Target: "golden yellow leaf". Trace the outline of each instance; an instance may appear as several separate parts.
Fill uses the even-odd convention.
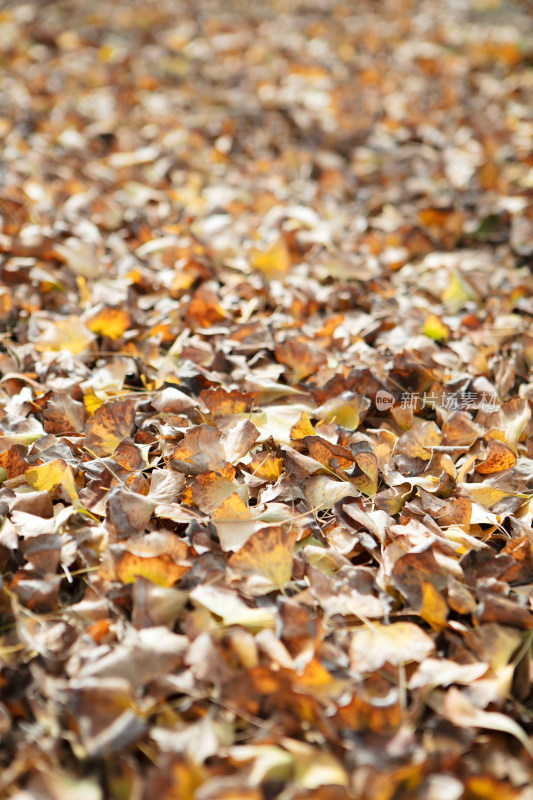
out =
[[[246,587],[251,594],[265,594],[275,589],[283,589],[289,582],[291,578],[294,547],[296,535],[293,531],[287,533],[282,526],[268,526],[252,534],[240,550],[230,557],[228,564],[236,578],[247,578]]]
[[[315,431],[312,425],[308,415],[304,410],[301,414],[299,419],[296,424],[292,426],[290,434],[291,439],[301,439],[308,435],[314,435]]]
[[[77,487],[75,483],[74,474],[71,466],[67,466],[61,478],[61,484],[69,496],[75,508],[80,508],[82,505],[78,495]]]
[[[138,578],[142,577],[159,586],[170,587],[189,569],[189,565],[176,564],[166,553],[157,556],[145,557],[126,551],[116,564],[116,574],[118,579],[124,583],[133,583]]]
[[[38,491],[47,491],[53,494],[61,483],[65,472],[67,468],[66,462],[61,459],[57,459],[51,462],[34,467],[32,467],[25,472],[25,477],[28,484],[34,489]]]
[[[286,275],[290,271],[291,265],[291,257],[287,246],[283,238],[280,238],[266,250],[252,249],[250,254],[251,264],[252,267],[261,271],[265,277],[270,279]]]
[[[233,492],[230,496],[226,497],[212,513],[213,520],[222,522],[249,520],[254,518],[248,507],[237,492]]]
[[[283,465],[283,459],[276,456],[272,453],[266,452],[262,452],[254,455],[252,459],[245,467],[252,472],[252,474],[266,481],[273,482],[277,480],[281,473]]]
[[[422,606],[419,613],[422,618],[431,625],[432,628],[438,631],[446,625],[448,610],[446,602],[441,594],[430,581],[422,581]]]
[[[449,329],[436,314],[429,314],[425,320],[423,328],[423,334],[428,337],[438,342],[447,342],[449,338],[450,333]]]
[[[372,496],[376,494],[378,485],[378,466],[377,459],[373,452],[363,450],[358,452],[354,453],[355,462],[361,473],[352,475],[351,482],[359,491],[368,496]]]
[[[129,314],[126,309],[115,308],[110,306],[104,306],[95,317],[94,316],[87,321],[87,327],[94,333],[101,336],[106,336],[114,340],[119,339],[128,328],[131,322]]]

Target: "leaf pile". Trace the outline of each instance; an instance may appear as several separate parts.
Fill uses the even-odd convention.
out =
[[[533,419],[533,297],[532,21],[526,4],[427,2],[243,2],[158,0],[30,2],[5,4],[0,16],[2,170],[0,174],[0,570],[0,794],[10,798],[161,798],[165,800],[301,800],[531,799],[533,748]]]

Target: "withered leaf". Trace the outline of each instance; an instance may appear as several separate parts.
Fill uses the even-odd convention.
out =
[[[345,470],[353,466],[355,459],[351,452],[345,448],[334,444],[319,436],[307,436],[302,439],[302,443],[307,447],[311,457],[325,466],[334,471],[338,469]]]
[[[240,549],[229,558],[228,565],[235,577],[245,580],[246,591],[254,595],[265,594],[276,589],[284,589],[291,579],[294,546],[296,537],[295,532],[287,531],[281,526],[268,526],[253,534]]]
[[[111,455],[125,438],[131,435],[134,426],[136,403],[135,398],[129,398],[125,400],[114,400],[101,405],[87,423],[86,430],[86,446],[98,456],[104,456]]]
[[[516,457],[511,448],[507,447],[504,443],[496,439],[490,439],[489,448],[484,460],[476,466],[476,472],[482,475],[496,473],[510,468],[516,463]]]
[[[367,627],[358,629],[353,633],[350,646],[350,657],[351,669],[359,673],[370,672],[378,670],[386,664],[397,665],[414,661],[421,662],[436,648],[433,640],[416,625],[409,622],[396,622],[389,625],[373,623]]]
[[[533,606],[533,242],[531,80],[533,21],[528,1],[474,0],[440,3],[267,2],[138,0],[118,3],[26,0],[0,4],[1,111],[0,116],[0,796],[49,800],[293,800],[530,800]]]

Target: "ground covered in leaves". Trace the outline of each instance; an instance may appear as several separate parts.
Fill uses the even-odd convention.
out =
[[[531,800],[533,741],[533,417],[533,199],[533,19],[527,3],[395,0],[382,2],[177,0],[17,2],[0,11],[0,323],[0,567],[0,795],[21,800],[149,800],[344,800]]]

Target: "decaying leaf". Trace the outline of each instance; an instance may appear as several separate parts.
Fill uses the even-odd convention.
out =
[[[123,401],[117,400],[106,403],[97,408],[93,416],[89,419],[86,429],[86,446],[98,456],[106,456],[112,454],[123,440],[131,434],[134,423],[136,402],[132,397]]]
[[[533,326],[532,17],[527,0],[443,2],[273,2],[140,0],[119,3],[25,0],[0,4],[1,113],[0,252],[0,796],[17,800],[152,800],[531,800],[533,669]]]

